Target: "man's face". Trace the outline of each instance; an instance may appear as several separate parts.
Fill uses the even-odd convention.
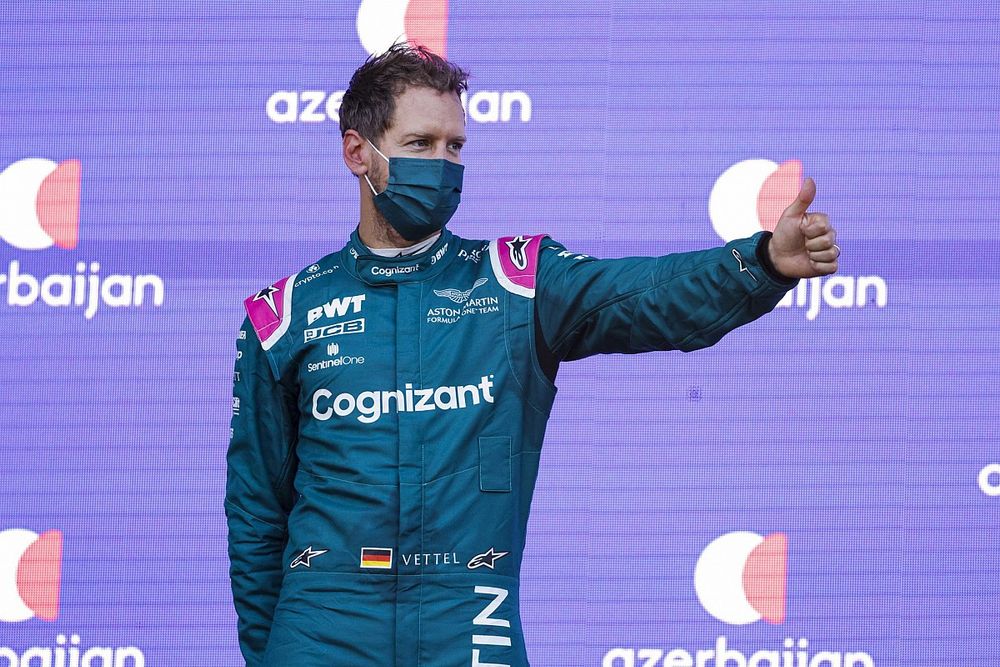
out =
[[[376,145],[388,157],[438,158],[461,164],[461,149],[465,142],[465,115],[458,95],[448,92],[442,93],[426,87],[408,87],[396,99],[396,108],[389,127]],[[379,193],[387,186],[388,163],[371,150],[372,158],[369,174]]]

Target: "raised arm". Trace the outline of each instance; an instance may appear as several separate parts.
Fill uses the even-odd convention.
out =
[[[765,254],[770,234],[762,232],[750,238],[733,241],[721,248],[651,257],[636,257],[601,260],[568,252],[561,244],[546,238],[540,251],[536,311],[544,344],[557,360],[571,360],[602,353],[630,353],[676,349],[688,351],[712,345],[728,332],[769,312],[797,281],[784,279],[770,268]]]
[[[836,234],[825,213],[807,213],[817,191],[812,178],[805,181],[797,197],[783,212],[773,234],[762,231],[748,238],[734,240],[719,248],[661,256],[600,260],[570,252],[556,242],[545,238],[539,252],[536,303],[539,354],[546,369],[559,361],[577,359],[594,354],[615,352],[628,353],[676,349],[688,351],[710,346],[732,330],[772,310],[797,280],[835,273],[840,250],[835,244]]]

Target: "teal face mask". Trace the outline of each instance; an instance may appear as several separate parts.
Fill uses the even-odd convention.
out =
[[[453,215],[460,203],[464,166],[442,159],[387,157],[369,140],[369,144],[389,165],[389,174],[386,189],[381,193],[376,192],[366,173],[365,178],[373,192],[375,205],[393,228],[406,240],[417,241],[443,228]]]

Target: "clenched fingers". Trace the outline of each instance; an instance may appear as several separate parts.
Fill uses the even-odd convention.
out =
[[[802,232],[807,239],[811,239],[816,238],[828,233],[832,230],[829,220],[828,215],[824,213],[807,213],[803,215],[801,226]]]
[[[840,250],[838,246],[834,245],[833,246],[822,250],[812,251],[808,253],[810,261],[814,263],[819,263],[836,262],[840,255]]]
[[[810,259],[810,264],[819,275],[829,275],[834,273],[837,271],[838,265],[836,261],[828,262],[818,262]]]
[[[807,238],[805,245],[806,250],[811,251],[821,251],[834,247],[836,239],[836,232],[832,229],[826,233],[814,238]]]

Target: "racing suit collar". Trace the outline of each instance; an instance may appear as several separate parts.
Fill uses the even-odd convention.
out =
[[[396,284],[406,282],[418,282],[438,274],[455,258],[458,249],[457,238],[447,228],[443,229],[440,236],[429,249],[419,254],[397,257],[383,257],[373,254],[361,240],[357,228],[351,234],[349,242],[341,252],[341,264],[350,273],[367,284],[374,285]]]

